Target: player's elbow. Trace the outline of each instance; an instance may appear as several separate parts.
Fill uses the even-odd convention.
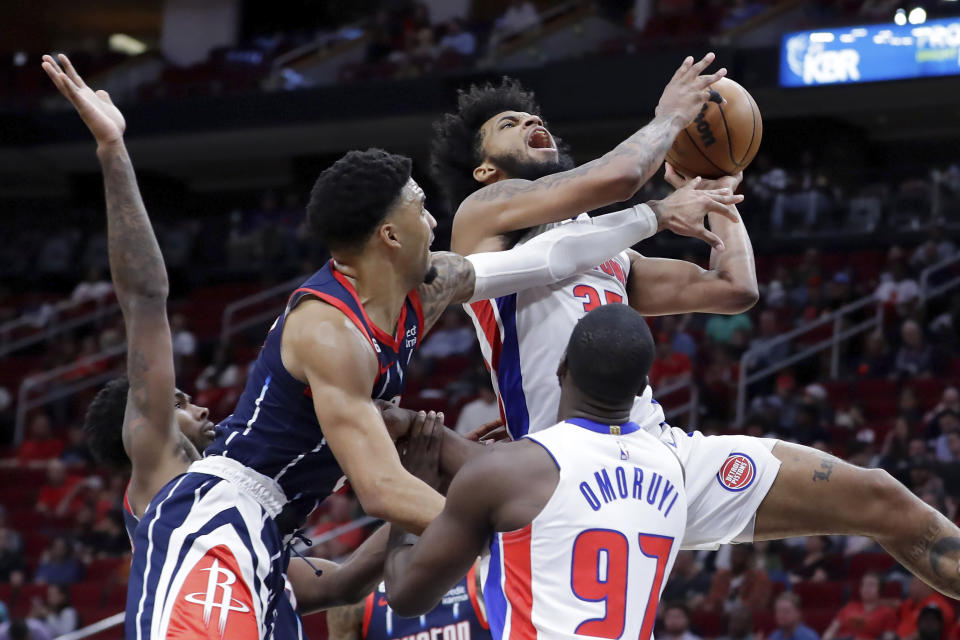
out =
[[[394,613],[402,617],[416,617],[427,613],[433,609],[437,603],[428,600],[415,590],[403,587],[402,585],[392,588],[390,584],[387,584],[387,601]]]
[[[390,521],[393,514],[393,506],[395,502],[392,497],[395,484],[391,478],[379,475],[371,478],[355,481],[351,480],[352,487],[365,513],[374,518]]]
[[[735,314],[747,312],[755,306],[759,300],[759,291],[755,283],[753,285],[747,284],[737,284],[732,287],[729,296],[730,314]]]

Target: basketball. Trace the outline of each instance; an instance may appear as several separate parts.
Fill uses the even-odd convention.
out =
[[[760,145],[762,134],[762,121],[760,112],[752,96],[739,84],[728,78],[722,78],[712,85],[711,100],[704,104],[700,112],[691,124],[677,136],[666,158],[676,171],[685,177],[717,178],[744,170],[754,158]],[[727,101],[721,105],[717,94]]]

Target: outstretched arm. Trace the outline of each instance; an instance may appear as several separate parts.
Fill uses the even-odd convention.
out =
[[[631,268],[628,280],[629,305],[645,316],[667,315],[694,312],[732,314],[741,313],[753,307],[759,296],[752,245],[743,221],[735,221],[711,211],[708,215],[711,228],[726,248],[722,251],[712,250],[709,269],[705,270],[687,261],[645,257],[631,251]],[[705,186],[735,190],[742,177],[738,176],[703,182]],[[667,165],[666,178],[675,186],[687,188],[682,179]]]
[[[383,525],[342,563],[316,558],[305,559],[292,557],[288,570],[288,575],[298,603],[298,611],[303,615],[327,609],[361,602],[365,596],[374,590],[381,579],[389,527]],[[321,571],[322,575],[316,576],[317,568]]]
[[[734,205],[743,199],[728,189],[697,189],[700,180],[694,180],[668,197],[649,206],[639,205],[621,211],[557,226],[507,251],[480,253],[464,257],[448,252],[434,254],[432,265],[438,272],[432,283],[419,287],[427,328],[431,327],[447,305],[502,296],[533,287],[549,285],[596,266],[663,228],[669,228],[680,234],[703,238],[722,252],[722,240],[704,228],[703,221],[706,213],[734,217],[730,224],[737,224]]]
[[[565,220],[584,212],[631,198],[658,170],[675,138],[695,117],[701,107],[709,98],[709,86],[726,74],[725,68],[713,74],[699,75],[714,61],[714,55],[709,53],[697,63],[689,56],[678,69],[664,90],[652,121],[602,157],[570,170],[534,180],[508,179],[488,185],[475,192],[460,204],[454,220],[451,242],[452,250],[465,256],[480,250],[488,250],[487,241],[512,231]]]
[[[127,373],[130,385],[123,429],[124,444],[133,464],[132,484],[150,484],[149,479],[158,466],[171,462],[176,456],[177,434],[173,419],[175,382],[171,339],[166,310],[168,283],[164,262],[140,194],[132,164],[124,144],[125,120],[105,91],[94,91],[85,84],[66,56],[60,55],[61,66],[50,56],[44,56],[43,67],[60,91],[73,105],[96,139],[98,158],[103,172],[107,214],[108,253],[114,288],[124,317],[128,349]]]

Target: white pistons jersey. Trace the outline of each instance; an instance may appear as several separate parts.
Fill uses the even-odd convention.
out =
[[[495,299],[465,304],[464,308],[473,321],[483,356],[491,374],[492,383],[500,403],[501,413],[512,439],[556,424],[560,393],[556,373],[574,326],[586,313],[600,305],[627,302],[626,282],[630,271],[630,259],[625,251],[593,269],[551,285],[535,287]],[[664,418],[661,408],[653,401],[649,385],[644,395],[638,398],[631,418],[644,428],[659,433]],[[525,240],[557,225],[546,225],[536,229]]]
[[[573,418],[527,437],[546,448],[559,468],[559,481],[550,499],[531,524],[519,530],[496,534],[491,543],[490,565],[483,593],[494,640],[548,640],[586,637],[648,640],[652,636],[659,598],[683,538],[687,509],[682,466],[668,446],[632,422],[620,426],[620,435],[611,435],[611,426]]]

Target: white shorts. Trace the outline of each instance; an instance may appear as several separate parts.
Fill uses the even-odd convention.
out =
[[[778,440],[738,435],[724,436],[705,436],[699,432],[686,433],[680,428],[664,425],[660,438],[675,451],[683,468],[688,508],[687,524],[682,549],[715,549],[724,543],[752,541],[756,512],[772,485],[780,469],[780,460],[771,453]]]

